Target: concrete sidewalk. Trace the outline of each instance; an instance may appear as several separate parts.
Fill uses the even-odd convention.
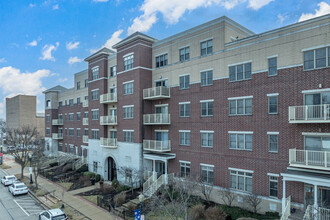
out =
[[[64,188],[57,184],[52,182],[45,178],[38,176],[38,183],[40,187],[45,189],[50,192],[54,190],[54,195],[59,198],[65,203],[78,211],[87,217],[94,220],[121,220],[121,218],[116,216],[113,214],[82,198],[78,196],[74,195],[75,194],[86,191],[91,190],[95,188],[95,186],[91,186],[86,189],[80,189],[69,192],[64,191],[64,189]],[[16,174],[20,174],[20,165],[13,160],[6,160],[6,164],[12,167],[5,170],[10,174],[14,175]],[[29,176],[27,167],[24,171],[24,176],[30,177]],[[62,197],[63,190],[65,195]]]

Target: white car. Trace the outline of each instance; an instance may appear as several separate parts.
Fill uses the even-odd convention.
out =
[[[1,183],[6,186],[8,186],[12,184],[17,181],[17,178],[13,175],[9,176],[5,176],[1,179]]]
[[[24,183],[18,182],[16,183],[14,183],[8,187],[9,192],[14,196],[23,194],[27,194],[28,193],[28,189],[26,185]]]
[[[49,210],[43,211],[43,212],[39,214],[39,220],[67,220],[69,219],[64,212],[60,209],[51,209],[53,210]]]

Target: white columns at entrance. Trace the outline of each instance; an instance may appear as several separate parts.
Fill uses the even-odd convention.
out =
[[[283,186],[282,201],[282,215],[284,211],[285,211],[286,203],[286,182],[283,178]]]
[[[153,181],[156,181],[157,175],[155,175],[156,169],[155,159],[154,161],[153,159]]]
[[[165,185],[169,184],[168,183],[168,179],[167,168],[167,160],[165,160]]]
[[[317,219],[318,211],[318,203],[317,199],[318,199],[317,193],[318,193],[317,189],[317,185],[314,185],[314,219],[317,220],[318,218]]]

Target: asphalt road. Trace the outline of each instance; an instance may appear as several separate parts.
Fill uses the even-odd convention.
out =
[[[26,195],[12,196],[10,192],[8,191],[8,187],[6,187],[0,183],[0,220],[36,220],[38,219],[38,215],[44,208],[28,194],[29,195]],[[1,168],[0,171],[0,177],[6,175],[6,174]]]

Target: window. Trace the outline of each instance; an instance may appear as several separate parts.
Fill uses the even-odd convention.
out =
[[[78,81],[77,84],[77,90],[80,90],[80,81]]]
[[[77,137],[81,137],[81,129],[79,128],[77,128]]]
[[[123,93],[124,95],[133,94],[134,88],[134,82],[126,82],[128,83],[123,83],[123,89],[124,89]]]
[[[212,53],[213,48],[212,43],[212,39],[210,40],[204,41],[200,43],[201,45],[201,56],[207,55]]]
[[[129,119],[133,118],[134,106],[123,106],[123,111],[124,111],[123,115],[124,119]]]
[[[190,59],[189,54],[189,47],[186,47],[179,50],[180,63],[181,62],[186,61]]]
[[[78,97],[77,100],[77,105],[80,105],[81,103],[80,97]]]
[[[190,79],[190,75],[183,75],[185,76],[181,76],[179,77],[180,83],[180,89],[188,89],[189,87]]]
[[[88,100],[88,96],[86,96],[85,95],[84,100]]]
[[[58,143],[58,151],[63,151],[63,143]]]
[[[69,113],[69,121],[74,121],[74,113]]]
[[[85,128],[84,131],[84,135],[88,136],[89,135],[89,131],[88,128]]]
[[[59,102],[59,107],[62,107],[63,105],[62,101]]]
[[[98,162],[97,161],[93,161],[93,172],[96,173],[97,173],[98,166]]]
[[[250,79],[252,78],[251,71],[251,63],[244,63],[246,64],[242,64],[234,66],[230,66],[229,69],[229,81],[231,82],[245,80]]]
[[[88,79],[85,79],[85,88],[88,88]]]
[[[231,149],[244,150],[252,150],[252,132],[241,132],[237,133],[233,132],[229,132],[230,140],[230,144],[229,148]]]
[[[202,177],[202,181],[205,183],[213,185],[214,181],[214,166],[212,165],[203,165],[201,164]]]
[[[268,133],[269,148],[269,152],[272,152],[277,153],[278,151],[278,136],[277,132],[276,134],[272,132],[268,132],[267,135]]]
[[[277,57],[273,57],[275,58],[269,58],[268,61],[268,74],[269,76],[273,76],[277,75]]]
[[[211,70],[209,71],[207,71],[201,72],[201,86],[205,86],[212,85],[213,83],[213,71]]]
[[[92,139],[99,139],[99,130],[97,129],[92,129]]]
[[[276,95],[268,95],[268,113],[271,114],[277,114],[278,112],[278,96]]]
[[[316,68],[318,68],[325,67],[326,65],[326,48],[323,48],[315,50],[315,60],[316,58],[315,62]]]
[[[51,106],[51,102],[52,101],[48,100],[46,102],[46,108],[50,108]]]
[[[316,151],[330,151],[330,136],[305,136],[305,150]]]
[[[65,100],[65,106],[67,106],[67,100]]]
[[[187,178],[185,177],[190,177],[190,162],[186,162],[180,161],[180,177]]]
[[[128,70],[133,68],[134,66],[134,56],[132,53],[131,55],[125,56],[124,59],[124,70]]]
[[[157,87],[164,86],[162,87],[167,87],[168,85],[168,80],[167,79],[165,80],[158,80],[155,82],[155,86]]]
[[[124,136],[124,142],[133,143],[133,137],[134,131],[125,131],[123,132]]]
[[[185,102],[183,103],[179,103],[180,117],[190,117],[190,102]]]
[[[50,135],[50,128],[46,128],[46,135]]]
[[[304,60],[304,70],[310,70],[316,68],[322,68],[328,66],[330,66],[330,47],[326,48],[321,48],[313,50],[307,51],[305,51],[303,56]]]
[[[46,115],[46,122],[50,122],[50,115]]]
[[[88,118],[88,112],[84,112],[84,118]]]
[[[92,96],[92,100],[98,100],[99,98],[99,90],[97,89],[98,90],[91,91]]]
[[[76,117],[78,122],[79,121],[81,120],[81,114],[82,113],[78,112]]]
[[[93,68],[92,69],[92,80],[96,80],[99,79],[99,67],[98,66]]]
[[[116,65],[111,67],[110,68],[110,77],[112,77],[116,76]]]
[[[72,106],[74,105],[74,100],[73,99],[69,99],[69,105]]]
[[[252,172],[240,171],[234,170],[230,170],[230,188],[235,189],[236,189],[248,192],[252,192]]]
[[[190,146],[190,131],[186,131],[180,130],[179,133],[180,141],[180,145]]]
[[[201,131],[201,146],[204,147],[213,147],[213,138],[214,132],[212,131]]]
[[[213,116],[213,100],[204,100],[206,101],[201,101],[201,115],[202,117],[205,116],[203,117],[208,116]]]
[[[96,110],[91,110],[92,112],[92,120],[98,120],[99,118],[99,110],[98,109]]]
[[[65,128],[65,135],[68,135],[67,128]]]
[[[162,54],[164,55],[157,56],[156,59],[156,68],[163,67],[163,66],[167,66],[168,64],[168,54]]]
[[[274,197],[277,198],[278,196],[278,177],[276,176],[269,176],[269,195],[270,197]]]
[[[229,115],[252,115],[252,96],[248,96],[250,97],[245,97],[229,98],[229,104],[230,110]]]
[[[69,128],[69,136],[74,136],[74,129],[73,128]]]

